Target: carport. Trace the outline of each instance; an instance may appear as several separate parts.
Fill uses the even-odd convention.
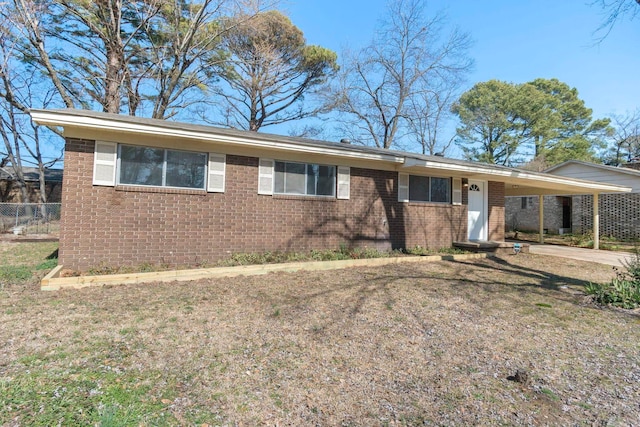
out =
[[[551,178],[547,175],[527,174],[532,176],[522,177],[516,177],[505,182],[505,196],[517,196],[526,197],[537,196],[539,200],[539,210],[538,214],[539,222],[539,242],[544,244],[544,195],[551,195],[558,196],[593,195],[593,231],[594,245],[593,249],[599,249],[600,234],[599,225],[599,193],[631,192],[631,188],[617,185],[609,184],[563,177]]]

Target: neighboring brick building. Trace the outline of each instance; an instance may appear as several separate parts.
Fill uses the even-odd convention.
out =
[[[12,175],[6,171],[12,167],[8,166],[4,170],[0,169],[0,202],[5,203],[40,203],[39,177],[38,170],[32,167],[23,167],[23,173],[27,186],[28,196],[28,200],[22,200],[22,196],[16,181]],[[60,169],[45,169],[45,190],[48,203],[60,203],[62,186],[63,171]]]
[[[505,223],[507,231],[531,231],[538,232],[539,226],[539,199],[536,195],[535,197],[507,197],[505,200]],[[572,197],[558,196],[544,196],[544,229],[553,234],[571,233]],[[592,210],[584,213],[591,215]]]
[[[600,235],[626,240],[640,238],[640,163],[616,167],[576,161],[569,161],[546,170],[546,173],[572,178],[626,186],[632,189],[631,193],[603,193],[599,195]],[[552,233],[569,232],[576,234],[590,233],[593,229],[593,195],[575,195],[570,197],[544,196],[544,228]],[[505,202],[506,216],[506,225],[508,230],[538,230],[538,197],[508,197]]]
[[[65,128],[66,145],[59,259],[66,268],[85,270],[103,265],[116,266],[146,263],[198,264],[211,262],[241,252],[283,251],[338,248],[342,244],[383,249],[421,247],[434,248],[450,247],[453,242],[470,239],[504,241],[504,198],[508,186],[510,192],[557,188],[572,192],[590,192],[593,184],[559,179],[547,175],[445,158],[341,144],[78,110],[31,111],[35,122]],[[615,192],[615,186],[600,186]]]

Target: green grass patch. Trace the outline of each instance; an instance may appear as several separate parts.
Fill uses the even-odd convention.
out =
[[[31,269],[27,266],[13,266],[10,265],[6,266],[0,266],[0,281],[23,281],[28,279],[32,277],[32,273]]]
[[[536,303],[535,305],[539,307],[546,308],[552,308],[552,305],[545,303]]]
[[[0,379],[0,421],[15,420],[21,425],[40,426],[65,425],[89,425],[112,426],[143,425],[175,425],[179,423],[166,408],[177,392],[172,388],[160,390],[154,389],[152,378],[143,378],[132,375],[120,375],[113,372],[58,372],[32,368],[28,374]]]
[[[39,264],[35,267],[35,270],[49,270],[55,268],[58,264],[58,259],[56,258],[51,258]]]
[[[560,400],[559,396],[554,392],[551,390],[547,388],[543,388],[539,391],[553,401],[557,401]]]
[[[27,281],[33,278],[34,274],[38,271],[50,270],[56,266],[58,262],[57,257],[58,242],[29,242],[27,243],[12,243],[0,246],[0,283],[18,283]]]

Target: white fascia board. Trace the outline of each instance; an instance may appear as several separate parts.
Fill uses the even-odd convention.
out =
[[[594,169],[603,170],[607,172],[613,173],[626,174],[636,177],[640,177],[640,171],[631,168],[619,167],[597,164],[574,160],[570,160],[561,164],[551,167],[543,172],[560,176],[562,175],[555,173],[559,170],[569,165],[580,165]]]
[[[525,185],[530,186],[538,185],[546,188],[567,189],[573,192],[584,189],[586,193],[600,192],[631,192],[632,188],[613,184],[606,184],[554,175],[530,173],[523,171],[484,167],[476,167],[472,165],[465,165],[452,163],[436,162],[409,158],[405,161],[404,168],[417,167],[421,167],[429,169],[438,169],[467,174],[468,177],[481,176],[489,178],[495,177],[498,181],[516,183],[520,181]]]
[[[234,145],[267,148],[283,151],[303,152],[338,157],[388,162],[400,164],[404,162],[405,158],[400,156],[368,153],[357,151],[334,149],[326,147],[307,145],[299,145],[269,140],[260,139],[260,134],[255,138],[244,138],[207,132],[173,128],[105,119],[62,114],[57,112],[37,111],[31,111],[31,116],[34,122],[42,125],[91,129],[168,137],[187,138],[208,142],[225,143]]]

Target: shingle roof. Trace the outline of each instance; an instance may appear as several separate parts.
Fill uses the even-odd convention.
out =
[[[45,181],[50,182],[61,182],[63,175],[63,169],[45,169]],[[38,169],[34,167],[23,167],[23,172],[25,181],[30,182],[37,182],[39,179]],[[11,166],[7,166],[4,168],[0,168],[0,180],[14,180],[13,171]]]
[[[159,126],[170,129],[208,133],[215,133],[216,135],[254,139],[266,142],[286,143],[301,147],[323,147],[351,152],[357,152],[387,156],[393,156],[423,160],[436,163],[469,166],[480,169],[521,172],[525,170],[498,165],[449,158],[441,156],[434,156],[388,149],[377,148],[361,145],[327,141],[257,132],[216,127],[208,125],[196,124],[109,113],[88,110],[68,109],[51,109],[49,110],[32,110],[33,112],[56,113],[71,116],[105,119],[114,122],[153,126]],[[529,174],[536,174],[535,172],[525,171]]]

